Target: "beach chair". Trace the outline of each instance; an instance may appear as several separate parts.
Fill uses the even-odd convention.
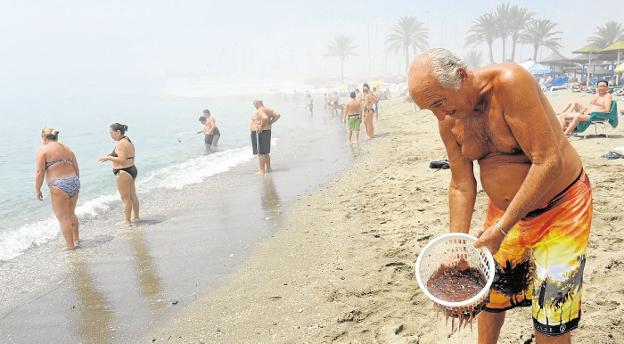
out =
[[[612,99],[611,107],[609,112],[590,112],[590,119],[587,121],[579,123],[574,132],[575,135],[585,132],[590,126],[594,126],[595,135],[598,135],[598,126],[602,126],[604,130],[604,134],[608,139],[607,128],[607,122],[612,128],[616,128],[618,124],[617,101]],[[583,134],[583,138],[587,137],[587,133]]]

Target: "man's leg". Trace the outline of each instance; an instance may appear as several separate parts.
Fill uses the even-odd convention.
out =
[[[535,331],[535,334],[536,344],[571,344],[571,334],[570,332],[563,334],[565,335],[557,336],[546,336],[540,333],[538,332],[540,331]]]
[[[493,312],[482,311],[477,317],[478,329],[478,344],[496,344],[503,324],[505,320],[505,312],[501,312],[497,313]]]
[[[351,144],[352,140],[352,133],[354,133],[350,130],[348,130],[347,133],[347,138],[348,144]]]
[[[582,114],[579,114],[574,116],[571,122],[567,128],[564,133],[566,135],[570,135],[570,134],[577,126],[579,122],[583,122],[589,120],[590,116]]]
[[[266,164],[265,162],[266,167],[265,171],[268,172],[272,172],[270,157],[270,154],[266,154],[265,157],[266,155]]]
[[[264,175],[266,167],[266,155],[264,154],[258,154],[259,169],[257,173],[257,174],[262,175]]]

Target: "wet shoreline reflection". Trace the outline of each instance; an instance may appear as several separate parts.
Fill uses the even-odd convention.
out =
[[[78,308],[80,315],[76,329],[80,338],[86,343],[112,343],[112,335],[110,331],[114,315],[113,314],[111,304],[105,295],[97,288],[97,284],[88,266],[88,258],[85,252],[76,251],[68,257],[68,264],[71,277],[76,293],[78,305],[71,308],[73,309]]]

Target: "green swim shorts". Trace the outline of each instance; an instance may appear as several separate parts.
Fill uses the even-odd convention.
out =
[[[347,117],[348,130],[353,131],[359,131],[360,129],[361,119],[360,115],[351,115]]]

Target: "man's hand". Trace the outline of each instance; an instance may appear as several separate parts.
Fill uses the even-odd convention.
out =
[[[487,247],[494,256],[497,253],[505,237],[503,233],[497,228],[497,224],[495,224],[484,230],[480,230],[477,235],[478,240],[474,244],[474,248]]]

